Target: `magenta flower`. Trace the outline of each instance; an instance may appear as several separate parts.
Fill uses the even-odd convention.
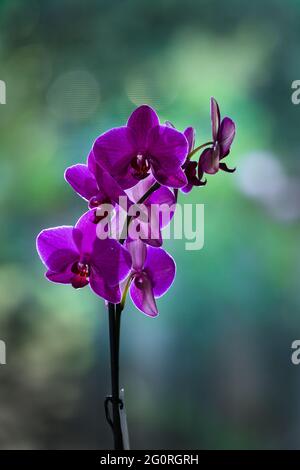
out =
[[[68,167],[65,172],[65,179],[80,196],[89,202],[89,208],[95,208],[100,206],[103,204],[110,204],[114,205],[118,203],[121,196],[127,197],[125,193],[113,177],[96,163],[93,156],[93,152],[91,151],[88,157],[87,164],[78,164]]]
[[[230,148],[235,135],[235,123],[228,117],[226,117],[221,120],[219,106],[215,99],[211,97],[211,113],[212,131],[213,145],[210,147],[205,149],[200,156],[198,168],[198,176],[201,180],[203,173],[214,174],[220,169],[227,172],[234,172],[236,169],[229,169],[225,163],[220,161],[230,154]]]
[[[91,219],[91,210],[82,216],[74,227],[70,226],[64,226],[46,229],[40,232],[37,238],[37,249],[40,257],[47,268],[46,276],[48,280],[58,283],[70,284],[75,288],[80,288],[89,285],[96,294],[110,302],[116,303],[120,302],[121,294],[119,284],[127,275],[131,266],[131,257],[127,250],[115,240],[111,239],[99,240],[96,235],[96,226]]]
[[[129,233],[132,239],[134,234],[138,238],[142,239],[145,243],[155,247],[158,247],[162,245],[162,238],[161,229],[170,223],[175,211],[175,203],[176,203],[174,194],[168,187],[160,187],[145,200],[142,205],[138,205],[137,209],[142,208],[136,212],[139,214],[131,220],[129,228]],[[153,176],[151,175],[130,189],[126,190],[126,193],[132,202],[137,203],[153,184],[155,180]]]
[[[158,183],[173,188],[179,188],[187,185],[187,179],[181,167],[187,155],[188,145],[185,136],[175,129],[165,125],[160,125],[158,117],[154,110],[146,104],[137,108],[130,116],[126,126],[111,129],[96,139],[93,148],[95,160],[102,167],[107,170],[123,189],[131,188],[140,180],[146,178],[151,172]]]
[[[132,257],[132,270],[130,276],[132,281],[130,287],[130,293],[132,300],[137,308],[148,316],[154,317],[158,315],[158,312],[155,299],[165,294],[170,287],[175,277],[176,267],[174,260],[166,251],[161,248],[155,248],[146,245],[140,240],[127,241],[126,246]]]
[[[89,285],[96,294],[106,300],[108,309],[112,392],[105,400],[106,418],[113,430],[115,450],[123,450],[128,447],[128,440],[121,422],[120,409],[124,408],[123,398],[120,393],[119,368],[120,322],[128,291],[136,307],[151,318],[158,315],[156,300],[168,291],[175,277],[176,266],[172,257],[162,247],[162,228],[169,224],[175,212],[179,188],[186,194],[194,187],[206,184],[202,179],[204,173],[215,174],[219,169],[232,172],[222,160],[228,155],[235,135],[235,123],[226,116],[221,122],[219,106],[212,97],[211,104],[212,140],[195,147],[195,131],[191,126],[180,132],[168,121],[162,126],[155,111],[147,105],[140,106],[130,115],[127,125],[109,130],[97,138],[89,154],[86,164],[77,164],[66,169],[65,179],[78,194],[88,202],[90,210],[83,215],[74,226],[64,226],[45,229],[37,237],[37,251],[47,270],[45,276],[49,281],[71,285],[76,289]],[[205,147],[197,163],[190,159]]]
[[[183,168],[188,182],[185,186],[181,188],[181,192],[187,193],[191,191],[194,186],[203,186],[206,184],[206,180],[201,182],[201,177],[197,173],[198,162],[192,161],[188,158],[187,158],[182,168]],[[195,143],[195,131],[193,127],[189,127],[185,129],[184,134],[188,142],[188,154],[193,151]]]

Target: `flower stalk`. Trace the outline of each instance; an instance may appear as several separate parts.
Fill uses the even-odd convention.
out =
[[[145,104],[135,109],[124,126],[111,129],[97,137],[85,162],[70,166],[65,173],[65,179],[80,197],[88,203],[88,211],[81,216],[75,225],[55,227],[42,230],[37,237],[37,251],[46,268],[45,277],[52,282],[70,285],[77,289],[89,286],[96,295],[106,301],[108,307],[111,379],[111,394],[105,400],[106,418],[112,429],[115,450],[129,449],[123,395],[119,385],[119,358],[121,315],[128,292],[136,308],[152,319],[159,314],[156,300],[167,292],[175,278],[176,264],[172,257],[162,248],[163,240],[161,231],[171,220],[175,211],[169,210],[176,204],[179,190],[185,195],[194,188],[206,185],[204,174],[213,175],[219,171],[234,172],[223,160],[230,152],[235,133],[235,123],[228,117],[221,118],[218,103],[212,97],[211,108],[212,140],[195,147],[195,130],[191,126],[180,132],[169,122],[162,126],[155,111]],[[120,198],[127,198],[128,205],[126,218],[121,235],[117,237],[108,232],[104,238],[98,234],[98,225],[106,216],[102,210],[107,203],[110,207],[108,213],[117,217],[118,211],[123,208]],[[161,207],[166,206],[169,215],[165,221],[163,216],[155,221],[151,211],[152,206],[157,204]],[[130,207],[143,204],[148,220],[144,221],[139,210],[133,216]],[[201,150],[198,162],[190,159]],[[156,229],[155,234],[150,230],[152,226]],[[128,234],[129,224],[133,230]],[[98,208],[102,215],[97,214]]]
[[[111,382],[111,386],[112,392],[111,396],[107,397],[105,403],[107,419],[112,428],[114,441],[114,450],[124,450],[124,448],[119,408],[124,406],[120,398],[119,383],[119,354],[120,332],[121,311],[116,304],[108,302],[109,327],[110,349]],[[112,420],[108,412],[108,401],[111,402],[112,408]]]
[[[124,407],[124,404],[120,398],[119,379],[119,354],[120,336],[121,314],[124,307],[128,291],[132,278],[129,276],[123,293],[121,302],[118,304],[108,303],[109,325],[110,351],[111,384],[112,394],[105,401],[107,420],[111,426],[113,432],[114,444],[115,450],[124,450],[124,446],[120,416],[120,407]],[[137,203],[141,204],[155,191],[161,187],[156,181],[141,198]],[[108,412],[108,401],[110,401],[112,405],[112,420]],[[126,231],[127,231],[131,220],[131,216],[128,216],[125,225]],[[121,238],[120,242],[122,245],[125,241],[125,238]]]

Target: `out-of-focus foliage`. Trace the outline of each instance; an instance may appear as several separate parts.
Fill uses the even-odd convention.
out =
[[[7,342],[7,365],[0,367],[0,448],[106,448],[111,445],[110,431],[104,419],[103,399],[109,390],[107,316],[104,305],[86,289],[77,292],[70,287],[51,284],[43,279],[43,269],[35,250],[35,236],[44,227],[74,223],[86,207],[62,179],[65,166],[84,161],[95,137],[110,127],[123,124],[134,106],[145,102],[156,107],[162,119],[170,119],[177,127],[196,126],[199,143],[210,138],[209,97],[216,96],[223,114],[228,114],[237,122],[237,135],[228,164],[238,168],[234,175],[220,174],[208,178],[208,186],[194,190],[185,201],[205,204],[205,247],[199,252],[185,251],[183,241],[167,241],[166,246],[177,261],[177,277],[171,291],[159,302],[160,316],[155,320],[147,318],[128,304],[122,319],[121,375],[126,394],[132,448],[299,448],[300,407],[299,394],[300,371],[290,363],[290,343],[300,336],[300,264],[299,237],[300,197],[299,129],[300,108],[291,103],[291,81],[299,79],[300,5],[296,0],[237,1],[197,0],[139,0],[39,1],[1,0],[0,5],[0,79],[7,83],[7,105],[0,105],[0,202],[2,219],[0,237],[0,338]]]

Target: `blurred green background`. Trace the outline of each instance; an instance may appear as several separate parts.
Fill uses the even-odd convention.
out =
[[[196,127],[199,144],[210,138],[209,99],[212,95],[219,101],[222,114],[231,116],[237,122],[237,136],[227,165],[238,167],[235,175],[220,173],[208,179],[208,186],[194,190],[185,201],[205,204],[205,247],[200,251],[185,251],[183,241],[165,242],[177,263],[177,278],[171,290],[158,303],[161,315],[155,320],[145,317],[128,302],[122,321],[121,358],[121,382],[125,389],[131,447],[149,449],[197,449],[300,448],[300,369],[290,363],[291,342],[300,338],[300,262],[299,239],[300,201],[299,126],[300,108],[291,103],[291,82],[300,78],[300,3],[295,0],[218,1],[214,0],[94,0],[0,1],[0,78],[7,84],[7,105],[0,105],[0,201],[2,218],[0,240],[0,338],[7,344],[7,364],[0,367],[0,449],[109,448],[112,444],[111,433],[104,416],[103,400],[109,389],[108,321],[104,305],[88,288],[77,291],[68,286],[51,284],[43,278],[44,270],[35,250],[35,237],[42,228],[75,222],[87,206],[62,179],[65,166],[84,161],[95,137],[112,126],[122,125],[136,105],[146,102],[156,108],[162,120],[169,119],[181,130],[190,124]]]

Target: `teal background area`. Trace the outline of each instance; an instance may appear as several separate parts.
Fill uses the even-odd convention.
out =
[[[300,204],[300,141],[299,137],[300,107],[291,103],[291,82],[300,78],[300,3],[295,0],[226,0],[171,0],[5,1],[0,1],[0,77],[7,85],[7,105],[0,105],[0,339],[7,341],[7,365],[0,365],[0,449],[104,449],[112,447],[111,431],[105,421],[103,401],[110,389],[107,313],[103,302],[88,289],[77,290],[47,282],[35,248],[35,237],[42,228],[75,222],[87,206],[62,179],[66,166],[84,161],[95,138],[110,127],[123,125],[134,107],[145,102],[156,108],[162,121],[169,119],[180,129],[195,125],[199,144],[210,139],[209,97],[213,96],[219,101],[222,114],[231,116],[237,124],[237,134],[227,165],[237,167],[236,173],[208,176],[208,186],[194,190],[184,201],[205,204],[205,245],[201,251],[185,251],[184,241],[167,241],[165,246],[177,262],[177,277],[170,291],[158,302],[160,316],[154,320],[141,314],[128,302],[122,318],[121,357],[121,383],[124,387],[132,449],[244,449],[299,448],[300,414],[300,368],[291,364],[291,342],[300,338],[300,261],[299,238]]]

